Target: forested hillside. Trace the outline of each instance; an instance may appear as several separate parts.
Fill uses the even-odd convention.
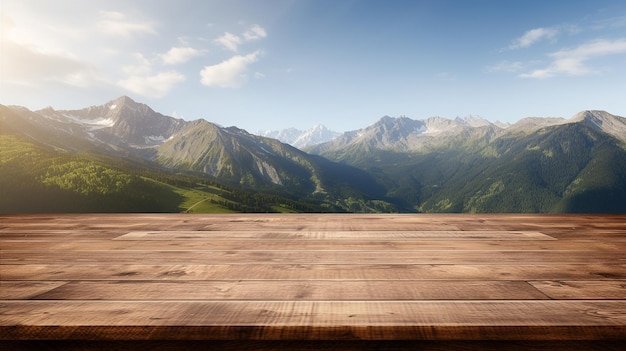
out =
[[[251,192],[217,183],[206,178],[169,172],[138,160],[130,161],[93,153],[74,153],[50,148],[36,143],[22,135],[0,134],[0,147],[2,154],[0,161],[0,213],[60,212],[270,212],[319,212],[325,210],[316,204],[275,195]]]
[[[611,212],[626,212],[626,151],[624,142],[583,123],[572,123],[542,128],[527,134],[509,133],[488,142],[484,139],[456,140],[428,151],[401,152],[380,149],[360,154],[353,152],[348,155],[355,155],[347,161],[373,174],[389,191],[388,196],[402,199],[420,212]]]

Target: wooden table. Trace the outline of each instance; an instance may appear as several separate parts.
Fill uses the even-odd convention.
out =
[[[0,346],[1,350],[62,349],[213,349],[362,350],[407,349],[438,350],[522,350],[535,349],[574,350],[623,350],[626,343],[626,215],[459,215],[248,214],[226,215],[151,214],[86,214],[82,215],[0,215]]]

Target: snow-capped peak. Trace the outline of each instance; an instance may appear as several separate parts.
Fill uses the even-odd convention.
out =
[[[258,132],[259,135],[276,139],[280,141],[291,145],[297,148],[302,148],[319,144],[329,141],[339,136],[342,133],[335,132],[330,130],[322,124],[318,124],[305,131],[294,128],[290,128],[277,131],[273,131],[269,130],[264,132]]]
[[[454,120],[459,123],[467,125],[471,127],[481,127],[490,125],[491,123],[487,120],[479,116],[469,115],[463,118],[458,117]]]

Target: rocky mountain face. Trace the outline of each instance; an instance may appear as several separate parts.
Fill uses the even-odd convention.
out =
[[[271,138],[276,139],[284,143],[289,144],[297,148],[302,149],[330,141],[342,134],[334,131],[332,131],[323,125],[319,124],[305,131],[294,128],[289,128],[277,131],[271,131],[257,132],[258,135]]]
[[[273,139],[253,135],[235,127],[223,128],[204,120],[197,120],[186,125],[184,129],[155,148],[156,153],[154,159],[160,164],[173,168],[200,172],[222,179],[236,179],[239,183],[252,186],[267,183],[271,183],[277,185],[304,186],[312,192],[324,191],[321,183],[315,181],[316,166],[309,155],[297,149]],[[305,179],[307,184],[302,184]]]
[[[622,140],[626,140],[626,118],[617,117],[605,111],[584,111],[577,114],[568,121],[572,123],[581,123],[593,128],[601,131]]]
[[[156,112],[146,105],[134,101],[128,97],[124,96],[100,106],[94,106],[78,110],[63,110],[57,111],[50,107],[36,112],[44,118],[46,123],[53,124],[55,128],[63,130],[70,134],[106,144],[137,149],[158,145],[180,131],[187,124],[181,119],[175,119]]]

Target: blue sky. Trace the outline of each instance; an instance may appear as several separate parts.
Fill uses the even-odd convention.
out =
[[[385,115],[420,119],[436,116],[451,118],[477,115],[492,121],[514,122],[528,116],[568,118],[584,109],[599,109],[626,116],[626,1],[577,0],[376,0],[170,0],[1,0],[2,29],[0,103],[39,109],[50,105],[61,110],[102,104],[124,94],[164,114],[191,120],[202,118],[226,126],[234,125],[252,132],[290,127],[305,129],[319,123],[337,131],[349,131],[370,125]]]

